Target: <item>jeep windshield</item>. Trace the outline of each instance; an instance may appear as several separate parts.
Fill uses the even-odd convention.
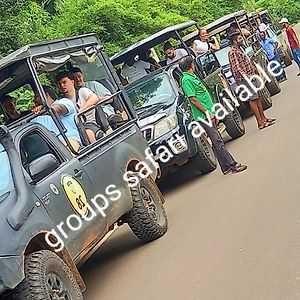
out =
[[[8,156],[2,145],[0,143],[0,164],[1,168],[0,177],[0,202],[8,193],[14,189],[12,176]]]
[[[163,73],[164,74],[159,74],[146,81],[140,83],[132,87],[127,90],[128,95],[132,103],[134,108],[137,112],[139,116],[143,115],[143,116],[147,115],[148,116],[155,113],[161,109],[169,106],[173,104],[176,98],[175,91],[174,93],[173,87],[167,74]]]
[[[229,45],[228,47],[223,48],[218,51],[215,52],[215,54],[219,62],[222,67],[226,66],[230,64],[229,62],[229,58],[228,56],[230,49]]]

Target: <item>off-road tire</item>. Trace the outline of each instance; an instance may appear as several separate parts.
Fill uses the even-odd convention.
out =
[[[189,163],[188,163],[191,169],[201,172],[201,174],[206,174],[215,170],[217,166],[217,162],[212,148],[207,139],[204,135],[201,135],[201,137],[195,139],[196,146],[197,150],[197,154],[193,157],[190,159]]]
[[[245,133],[245,128],[243,120],[237,108],[235,107],[234,106],[234,110],[228,113],[230,114],[224,118],[223,122],[226,126],[226,131],[232,139],[235,139],[240,137],[244,135]]]
[[[68,266],[64,263],[62,259],[52,252],[47,250],[43,250],[32,253],[25,258],[25,278],[17,287],[9,299],[14,300],[52,300],[56,299],[71,300],[83,300],[82,293],[78,284],[71,271]],[[51,295],[51,290],[60,288],[65,288],[65,295],[61,294]],[[63,285],[60,286],[59,278]],[[52,284],[52,289],[50,284]]]
[[[287,52],[286,56],[283,57],[283,61],[286,67],[290,66],[291,64],[292,66],[292,60],[290,56],[289,56]]]
[[[162,201],[161,196],[158,191],[156,184],[151,182],[150,179],[144,179],[140,178],[139,184],[135,187],[131,187],[131,194],[132,198],[133,206],[132,210],[127,214],[126,219],[127,222],[133,232],[138,238],[144,242],[150,242],[159,238],[163,236],[167,232],[168,224],[166,213]]]
[[[270,96],[273,96],[280,93],[281,91],[280,85],[279,84],[276,78],[272,78],[272,81],[271,82],[267,82],[266,84],[266,88],[267,88],[270,94]]]
[[[266,110],[270,108],[271,106],[272,108],[272,100],[269,92],[268,89],[265,88],[263,89],[262,90],[258,92],[261,99],[262,105],[264,110]]]

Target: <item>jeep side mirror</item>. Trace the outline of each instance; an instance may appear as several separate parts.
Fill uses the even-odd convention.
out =
[[[29,166],[29,172],[34,182],[38,182],[46,176],[50,174],[60,166],[59,162],[56,157],[52,154],[46,154],[32,161]]]

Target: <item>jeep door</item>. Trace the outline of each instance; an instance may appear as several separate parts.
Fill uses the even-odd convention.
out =
[[[205,54],[197,57],[196,59],[197,63],[200,67],[202,70],[203,74],[201,74],[203,79],[203,81],[209,89],[208,89],[211,94],[212,94],[214,102],[215,101],[216,102],[219,97],[219,95],[217,95],[217,91],[221,92],[223,89],[223,87],[221,79],[219,75],[222,74],[222,69],[216,57],[213,53],[209,52]]]
[[[134,146],[143,140],[140,132],[138,141],[135,140],[137,131],[136,125],[129,121],[123,128],[116,133],[115,131],[107,137],[98,141],[90,148],[80,154],[78,158],[83,165],[88,175],[92,182],[92,190],[95,195],[101,195],[102,201],[99,196],[99,205],[103,207],[108,206],[105,210],[107,223],[109,227],[121,217],[124,214],[130,210],[132,206],[130,190],[123,178],[128,163],[133,157],[131,156],[135,155]]]
[[[54,229],[64,241],[72,257],[77,255],[100,236],[106,229],[106,218],[97,217],[91,221],[85,221],[81,215],[89,216],[90,214],[87,204],[94,195],[92,183],[87,175],[83,166],[78,159],[72,156],[62,143],[52,134],[44,131],[43,127],[34,125],[19,138],[19,147],[23,166],[30,177],[33,190],[48,213],[54,224]]]

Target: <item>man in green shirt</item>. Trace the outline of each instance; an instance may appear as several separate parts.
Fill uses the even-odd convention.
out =
[[[183,73],[181,81],[183,91],[188,98],[190,102],[192,110],[192,114],[195,121],[201,122],[201,126],[204,128],[212,143],[214,151],[224,175],[231,173],[238,173],[246,170],[248,166],[237,163],[235,160],[225,147],[224,142],[216,127],[216,117],[214,116],[213,101],[208,91],[204,85],[194,73],[195,67],[193,60],[189,55],[179,60],[179,66]],[[202,121],[208,119],[209,116],[212,126],[209,126],[209,119],[206,123]]]

